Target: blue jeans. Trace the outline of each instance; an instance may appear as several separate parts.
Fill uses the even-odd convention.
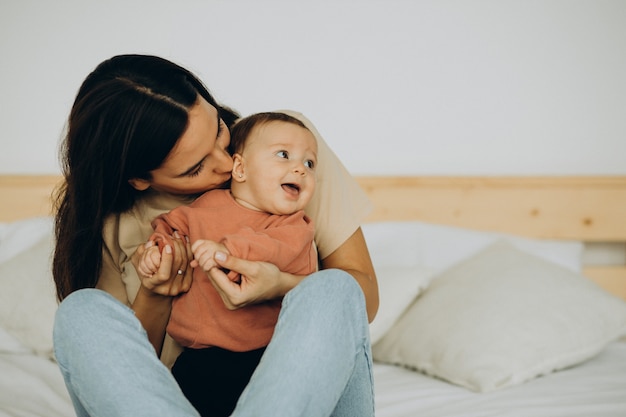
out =
[[[274,335],[248,385],[241,396],[232,416],[237,417],[255,416],[362,417],[374,416],[374,397],[370,343],[364,297],[356,281],[344,271],[330,269],[318,272],[305,279],[285,296]],[[75,291],[60,304],[55,320],[54,335],[55,354],[77,413],[78,417],[120,416],[181,417],[199,415],[184,396],[170,372],[158,359],[141,324],[131,310],[103,291],[91,289]]]

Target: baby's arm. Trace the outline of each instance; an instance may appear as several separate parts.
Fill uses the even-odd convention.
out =
[[[206,272],[213,268],[218,266],[214,259],[214,254],[218,251],[224,252],[230,254],[227,248],[222,244],[211,240],[199,239],[192,244],[192,251],[194,255],[194,259],[191,263],[191,267],[197,267],[199,266]]]
[[[138,271],[140,275],[147,277],[154,275],[157,271],[160,265],[161,259],[161,254],[159,249],[157,245],[155,245],[153,241],[149,241],[146,245],[146,249],[142,255],[137,266]]]

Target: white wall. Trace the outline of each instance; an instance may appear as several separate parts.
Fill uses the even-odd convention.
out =
[[[313,120],[352,173],[365,175],[426,174],[462,175],[587,174],[626,174],[626,0],[417,1],[401,0],[322,1],[186,0],[163,2],[153,0],[69,1],[0,0],[0,173],[58,173],[57,146],[74,95],[83,78],[99,61],[119,53],[154,53],[171,59],[197,72],[219,99],[245,113],[280,108],[293,108],[304,112]]]

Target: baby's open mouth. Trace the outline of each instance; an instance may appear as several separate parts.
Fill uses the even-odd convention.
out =
[[[282,188],[287,192],[292,194],[296,194],[299,193],[300,190],[300,186],[296,184],[290,183],[285,183],[287,184],[282,184]]]

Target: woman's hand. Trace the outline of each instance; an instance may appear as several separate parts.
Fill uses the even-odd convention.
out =
[[[152,293],[164,296],[175,296],[188,291],[191,286],[192,278],[192,269],[190,265],[192,257],[191,245],[186,238],[181,238],[176,231],[171,240],[172,244],[165,244],[162,251],[152,240],[139,247],[133,256],[132,261],[137,271],[141,281],[142,287]]]
[[[297,276],[282,272],[274,265],[268,262],[250,261],[235,257],[218,251],[215,255],[215,260],[220,267],[211,269],[208,275],[227,308],[233,310],[249,305],[282,297],[302,280],[305,276]],[[241,282],[237,283],[230,280],[220,268],[235,271],[241,275]]]

